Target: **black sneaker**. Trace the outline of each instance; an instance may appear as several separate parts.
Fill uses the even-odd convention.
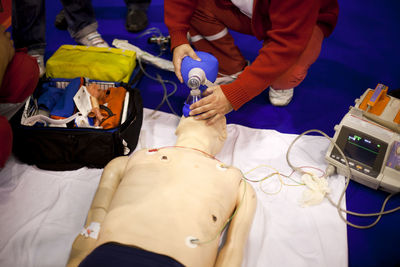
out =
[[[147,15],[145,11],[140,9],[131,9],[130,11],[129,9],[126,19],[126,29],[130,32],[138,32],[144,30],[148,25],[148,20]]]
[[[68,26],[65,16],[65,12],[66,11],[62,10],[56,15],[54,26],[55,25],[56,28],[60,30],[67,30]]]

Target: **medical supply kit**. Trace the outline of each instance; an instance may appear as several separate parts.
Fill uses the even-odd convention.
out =
[[[143,72],[136,64],[136,57],[135,52],[120,49],[65,45],[59,48],[47,61],[46,78],[41,79],[35,91],[22,108],[12,120],[13,131],[14,135],[13,148],[14,155],[21,161],[28,164],[33,164],[42,169],[60,171],[77,169],[83,167],[102,168],[115,157],[130,154],[136,148],[143,119],[143,106],[140,92],[136,87],[142,76]]]

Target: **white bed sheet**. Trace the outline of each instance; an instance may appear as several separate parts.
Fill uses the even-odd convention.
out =
[[[4,169],[0,170],[0,267],[52,267],[65,266],[73,240],[81,230],[103,170],[83,168],[75,171],[58,172],[41,170],[36,167],[23,164],[11,157]],[[305,186],[283,186],[277,194],[268,194],[264,192],[276,192],[281,184],[277,177],[273,177],[261,185],[262,191],[259,183],[250,183],[256,191],[258,199],[257,209],[247,243],[243,263],[244,267],[285,266],[312,267],[329,266],[336,267],[347,266],[347,236],[345,223],[340,219],[336,210],[326,199],[320,205],[309,207],[301,207],[300,200]],[[255,129],[229,124],[228,129],[228,138],[222,150],[217,156],[219,160],[238,167],[245,173],[260,165],[269,165],[284,174],[290,174],[291,170],[285,159],[287,148],[296,135],[282,134],[276,131]],[[142,130],[137,149],[145,147],[159,147],[174,144],[176,139],[174,132],[180,118],[173,115],[157,111],[152,117],[153,110],[145,109]],[[305,136],[296,143],[290,158],[295,166],[311,166],[325,169],[326,165],[324,156],[330,141],[320,136]],[[345,182],[342,176],[336,175],[329,178],[330,193],[332,198],[337,201]],[[251,172],[247,177],[251,179],[262,179],[270,170],[264,167]],[[284,182],[293,184],[289,179],[283,179]],[[301,179],[297,174],[292,178]]]

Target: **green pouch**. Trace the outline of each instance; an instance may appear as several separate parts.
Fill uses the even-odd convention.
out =
[[[85,77],[94,80],[117,82],[123,82],[128,83],[131,75],[136,65],[136,54],[134,51],[111,48],[95,47],[75,45],[62,45],[48,60],[46,64],[46,76],[50,78],[59,78],[72,79],[76,77]]]

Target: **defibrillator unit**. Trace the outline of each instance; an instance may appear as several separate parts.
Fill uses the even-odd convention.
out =
[[[375,89],[368,89],[360,98],[355,100],[355,104],[343,118],[339,125],[334,126],[335,132],[333,140],[343,153],[345,158],[333,144],[330,145],[325,157],[328,163],[334,166],[339,174],[348,175],[348,168],[346,164],[346,159],[350,168],[351,174],[351,179],[362,184],[375,189],[381,189],[385,191],[394,193],[400,191],[400,100],[391,96],[387,95],[388,87],[379,83]]]

